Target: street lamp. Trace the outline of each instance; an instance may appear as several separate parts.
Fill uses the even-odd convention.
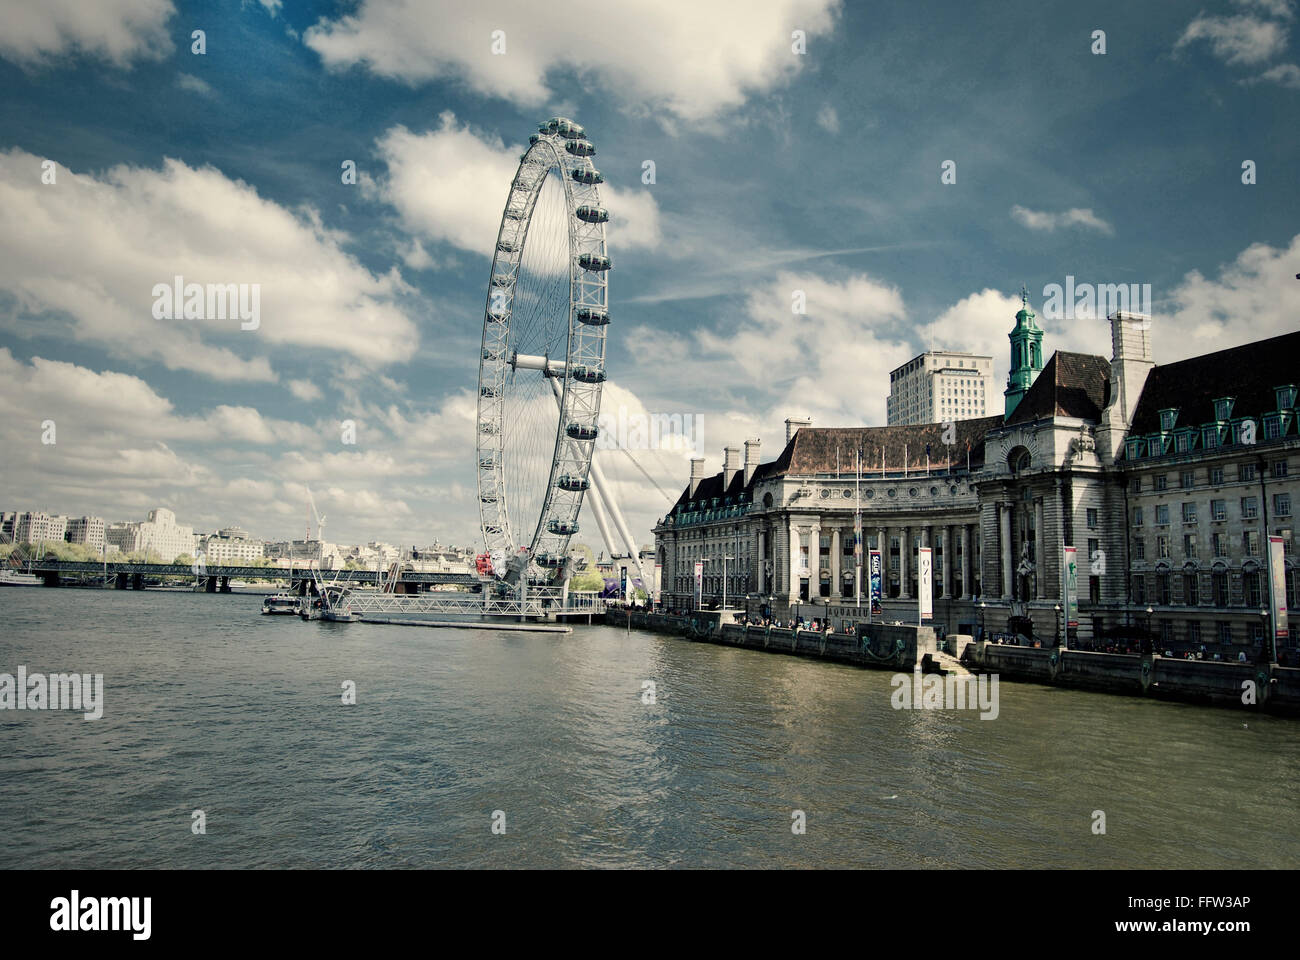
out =
[[[1265,657],[1265,651],[1270,651],[1269,612],[1267,608],[1260,608],[1260,614],[1262,625],[1262,630],[1260,646],[1257,656],[1262,659]],[[1275,654],[1269,660],[1276,660]]]
[[[722,609],[724,612],[727,608],[727,600],[726,596],[727,586],[727,561],[734,559],[734,557],[727,555],[722,556],[723,564],[722,599]]]
[[[1146,615],[1146,632],[1149,639],[1153,646],[1153,652],[1154,650],[1154,638],[1152,634],[1151,624],[1154,611],[1152,606],[1148,606],[1145,611]]]
[[[985,617],[987,606],[987,602],[981,601],[978,608],[979,610],[979,616],[980,636],[982,641],[984,639],[985,627]]]
[[[1059,603],[1054,605],[1054,621],[1056,633],[1056,638],[1055,645],[1060,647],[1061,623],[1061,616],[1062,608]]]

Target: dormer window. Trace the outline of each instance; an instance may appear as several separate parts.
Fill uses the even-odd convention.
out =
[[[1127,441],[1127,459],[1134,460],[1141,458],[1144,440],[1140,439],[1131,439]]]
[[[1219,421],[1225,421],[1231,418],[1233,407],[1235,402],[1235,398],[1229,397],[1214,400],[1215,419]]]
[[[1277,408],[1278,411],[1289,410],[1295,406],[1297,391],[1296,385],[1286,385],[1275,387],[1275,393]]]
[[[1177,420],[1178,412],[1178,408],[1167,408],[1159,411],[1160,427],[1161,431],[1168,431],[1172,430]]]

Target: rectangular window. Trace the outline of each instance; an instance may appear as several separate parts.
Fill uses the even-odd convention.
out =
[[[1213,521],[1226,521],[1226,500],[1221,499],[1211,500],[1211,516]]]
[[[1169,506],[1166,504],[1157,504],[1155,520],[1156,525],[1169,525]]]
[[[1135,494],[1140,494],[1142,487],[1140,477],[1134,477],[1131,481],[1131,492]]]
[[[1139,506],[1134,508],[1133,513],[1133,524],[1135,527],[1139,527],[1143,526],[1143,508]]]
[[[1185,523],[1197,523],[1197,508],[1195,502],[1185,502],[1181,504],[1182,521]]]
[[[1097,559],[1100,549],[1099,540],[1094,538],[1089,538],[1087,542],[1088,546],[1088,552],[1087,556],[1090,561]]]
[[[1136,604],[1146,604],[1146,598],[1145,577],[1140,574],[1134,576],[1132,581],[1134,602]]]
[[[1167,476],[1163,475],[1158,475],[1154,477],[1154,489],[1157,491],[1162,491],[1167,489]]]
[[[1133,554],[1135,560],[1145,560],[1145,543],[1144,539],[1139,538],[1134,540],[1133,545]]]
[[[1196,573],[1184,574],[1184,601],[1187,606],[1196,606],[1199,602],[1199,577]]]
[[[1226,534],[1217,532],[1212,535],[1213,554],[1215,558],[1228,556],[1228,542]]]
[[[1289,493],[1280,493],[1273,496],[1273,504],[1274,514],[1279,517],[1291,516],[1291,497]]]
[[[1089,577],[1089,598],[1091,603],[1096,605],[1101,603],[1100,577],[1094,575]]]
[[[1254,519],[1258,518],[1258,502],[1256,497],[1246,497],[1241,499],[1241,514],[1243,519]]]
[[[1201,641],[1201,625],[1199,621],[1188,621],[1187,635],[1190,642],[1198,645]]]
[[[1192,489],[1194,486],[1194,471],[1183,471],[1180,476],[1180,485],[1182,489]]]
[[[1225,607],[1229,605],[1229,587],[1228,576],[1226,572],[1213,572],[1212,577],[1213,601],[1215,606],[1221,607]]]
[[[1238,480],[1241,482],[1247,482],[1254,481],[1256,477],[1256,469],[1254,463],[1238,464]]]
[[[1088,508],[1086,511],[1086,523],[1088,529],[1096,529],[1098,524],[1098,510],[1094,508]]]
[[[1225,644],[1231,644],[1233,639],[1232,626],[1230,622],[1219,622],[1219,642]]]
[[[1157,603],[1161,605],[1171,605],[1171,576],[1167,573],[1162,573],[1157,575],[1156,579],[1157,589]]]
[[[1243,534],[1243,544],[1245,556],[1252,557],[1259,555],[1260,541],[1260,535],[1258,531],[1245,531]]]
[[[1158,559],[1168,559],[1170,556],[1170,538],[1166,535],[1161,535],[1156,537],[1157,543],[1157,555]]]
[[[1210,485],[1217,486],[1224,484],[1224,472],[1222,467],[1212,467],[1210,470]]]
[[[1272,476],[1275,478],[1282,478],[1288,476],[1288,461],[1284,460],[1272,461]]]
[[[1185,558],[1189,559],[1196,559],[1198,555],[1198,551],[1197,534],[1185,534],[1183,538]]]
[[[1258,570],[1244,574],[1243,582],[1247,605],[1253,608],[1258,608],[1261,604],[1262,589],[1261,584],[1261,575]]]

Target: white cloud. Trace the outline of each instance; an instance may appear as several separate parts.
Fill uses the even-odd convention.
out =
[[[1168,309],[1159,311],[1153,319],[1153,348],[1157,362],[1170,362],[1294,331],[1300,328],[1300,255],[1300,233],[1283,250],[1259,242],[1243,250],[1233,262],[1222,267],[1216,279],[1210,279],[1192,270],[1170,294]]]
[[[642,109],[661,110],[688,120],[702,119],[742,103],[751,91],[762,92],[783,83],[799,71],[808,57],[793,54],[791,35],[796,28],[805,31],[812,52],[816,37],[832,29],[839,0],[676,0],[558,9],[526,0],[509,0],[477,15],[467,16],[464,4],[443,0],[364,0],[354,12],[333,20],[323,19],[305,33],[304,40],[329,67],[341,69],[361,63],[378,75],[413,83],[442,78],[455,79],[477,91],[539,109],[553,96],[548,80],[553,73],[575,73],[587,89]],[[492,31],[505,31],[506,53],[494,56]]]
[[[1259,75],[1243,82],[1251,84],[1262,82],[1273,83],[1291,89],[1300,89],[1300,66],[1289,63],[1283,63],[1270,68]]]
[[[395,272],[376,277],[342,249],[347,235],[326,229],[312,210],[298,215],[260,197],[253,188],[210,167],[195,168],[169,158],[159,170],[118,165],[98,177],[58,167],[56,184],[42,184],[42,159],[15,148],[0,155],[0,289],[12,293],[20,306],[16,315],[0,319],[22,329],[23,318],[39,317],[46,333],[52,324],[64,324],[77,339],[103,344],[116,355],[159,360],[171,369],[194,371],[219,380],[275,380],[266,354],[272,346],[287,345],[343,353],[371,367],[405,361],[416,348],[417,328],[396,300],[408,289]],[[260,288],[260,328],[241,331],[239,319],[158,320],[153,317],[154,285],[172,283],[175,275],[197,284],[257,284]]]
[[[1175,50],[1203,39],[1210,44],[1213,55],[1227,64],[1249,66],[1263,63],[1285,49],[1287,41],[1287,28],[1281,24],[1247,15],[1219,17],[1201,15],[1191,22],[1175,45]]]
[[[211,85],[201,78],[185,73],[178,74],[178,86],[182,89],[191,92],[210,97],[215,95],[215,92]]]
[[[832,134],[838,134],[840,129],[840,124],[837,112],[831,104],[827,104],[822,107],[817,116],[816,120],[818,125]]]
[[[1239,6],[1256,8],[1271,16],[1277,17],[1281,19],[1289,19],[1293,18],[1292,0],[1232,0]]]
[[[322,392],[316,384],[309,380],[296,379],[287,381],[287,386],[292,394],[299,399],[308,402],[319,400],[322,396]]]
[[[492,255],[504,205],[524,146],[507,146],[498,138],[478,135],[465,126],[458,125],[452,112],[442,113],[439,128],[419,135],[400,125],[389,129],[376,143],[388,170],[387,177],[375,187],[383,200],[397,209],[403,229],[422,237],[486,256]],[[659,208],[649,191],[620,190],[604,184],[601,188],[602,202],[610,210],[612,219],[608,235],[612,249],[657,245],[660,239]]]
[[[65,54],[82,53],[103,59],[120,68],[129,68],[135,60],[158,60],[171,53],[174,47],[165,25],[176,11],[170,0],[96,0],[92,4],[80,0],[0,0],[0,56],[26,67],[42,66]]]
[[[1010,209],[1012,218],[1027,228],[1032,230],[1052,232],[1059,228],[1082,226],[1109,235],[1115,233],[1112,225],[1095,215],[1090,208],[1072,208],[1063,212],[1036,211],[1017,204]]]

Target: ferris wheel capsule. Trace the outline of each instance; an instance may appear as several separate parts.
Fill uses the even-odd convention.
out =
[[[604,178],[600,171],[593,168],[578,168],[573,170],[571,175],[574,180],[585,185],[596,185],[604,182]]]
[[[578,261],[580,266],[585,270],[593,272],[601,272],[608,271],[611,267],[611,262],[609,257],[601,255],[584,253],[580,255]]]
[[[604,310],[586,307],[577,308],[576,315],[579,322],[591,326],[601,326],[608,325],[610,321],[608,313]]]
[[[610,218],[609,212],[605,209],[601,207],[596,207],[589,205],[581,205],[575,211],[575,217],[580,220],[587,223],[594,224],[607,223]]]

